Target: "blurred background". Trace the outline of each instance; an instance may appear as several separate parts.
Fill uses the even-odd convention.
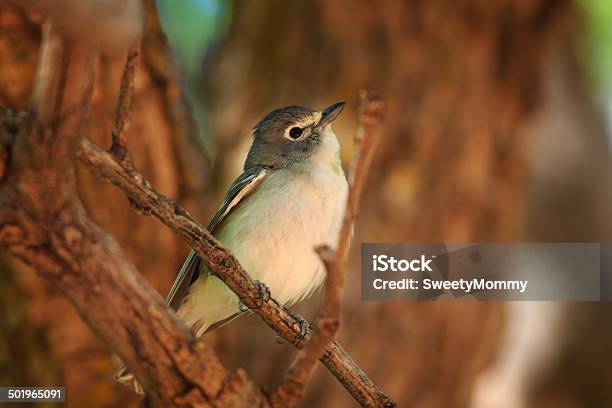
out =
[[[349,105],[335,124],[345,165],[351,159],[359,89],[379,90],[387,102],[385,133],[368,178],[347,280],[341,342],[359,365],[401,407],[612,407],[612,342],[611,307],[608,303],[494,302],[361,302],[358,261],[360,242],[589,242],[612,241],[612,172],[609,143],[612,133],[612,3],[605,0],[467,0],[399,1],[338,0],[316,1],[145,0],[146,28],[136,79],[134,104],[127,139],[136,166],[158,190],[178,201],[204,224],[215,211],[230,183],[240,172],[254,123],[271,109],[293,103],[320,109],[341,99]],[[0,257],[0,385],[66,385],[69,407],[138,406],[138,397],[110,379],[118,362],[80,319],[68,302],[24,265],[2,253]],[[134,211],[123,194],[78,166],[79,193],[90,215],[117,239],[133,263],[164,296],[189,249],[161,224]],[[43,17],[8,0],[0,0],[0,105],[26,110],[32,87]],[[291,346],[275,344],[274,333],[254,316],[237,321],[207,337],[227,367],[243,367],[262,387],[273,387],[296,353]],[[108,145],[124,56],[100,57],[87,135],[102,146]],[[351,407],[357,404],[326,369],[319,367],[307,392],[303,407]],[[309,319],[315,318],[319,302],[318,296],[296,310]]]

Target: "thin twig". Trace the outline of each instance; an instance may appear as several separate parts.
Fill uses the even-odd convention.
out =
[[[355,221],[358,214],[360,199],[368,170],[374,153],[376,143],[379,139],[382,132],[383,103],[380,99],[362,90],[360,97],[361,101],[359,117],[359,127],[354,140],[356,148],[349,170],[349,192],[346,208],[336,249],[333,250],[327,246],[321,246],[316,249],[327,270],[327,275],[324,301],[315,332],[312,340],[297,357],[279,385],[270,394],[270,399],[273,406],[292,407],[296,405],[301,401],[307,385],[319,359],[334,338],[340,326],[340,310],[349,250]]]
[[[361,91],[360,98],[359,126],[354,140],[356,151],[349,167],[349,192],[346,209],[337,245],[334,251],[321,247],[317,250],[327,268],[327,280],[324,305],[322,309],[321,318],[328,320],[339,320],[341,299],[344,286],[344,278],[347,267],[347,261],[355,222],[358,214],[361,197],[367,176],[375,150],[376,145],[382,134],[382,124],[384,109],[383,101],[376,94]]]
[[[129,158],[126,143],[125,128],[129,118],[129,114],[134,90],[134,81],[136,65],[138,59],[139,53],[138,49],[130,49],[128,52],[122,76],[118,100],[116,108],[114,124],[112,132],[112,144],[110,149],[110,153],[117,158],[120,162],[129,161]]]

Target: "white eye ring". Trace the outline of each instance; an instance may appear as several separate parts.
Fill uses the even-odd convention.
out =
[[[286,138],[290,140],[295,141],[301,138],[305,133],[305,129],[301,127],[297,126],[290,126],[285,132],[285,138]]]

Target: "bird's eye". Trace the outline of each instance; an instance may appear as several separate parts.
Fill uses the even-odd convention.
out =
[[[293,139],[297,139],[302,135],[303,129],[299,127],[292,127],[289,132],[289,136]]]

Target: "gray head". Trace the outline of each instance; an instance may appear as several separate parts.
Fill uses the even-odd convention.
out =
[[[325,139],[331,131],[330,125],[338,116],[345,106],[345,102],[338,102],[321,111],[315,111],[309,108],[301,106],[289,106],[277,109],[264,116],[255,126],[253,132],[254,139],[245,163],[245,168],[257,165],[262,165],[277,168],[287,167],[299,162],[308,160],[324,145]]]

